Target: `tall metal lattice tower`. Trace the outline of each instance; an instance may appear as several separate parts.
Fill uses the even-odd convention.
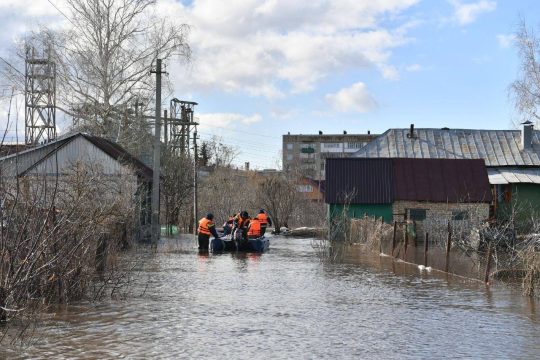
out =
[[[28,145],[35,145],[41,142],[47,142],[56,139],[56,71],[54,62],[50,59],[50,51],[44,51],[43,56],[37,57],[35,48],[29,47],[26,52],[25,71],[25,143]]]
[[[174,98],[170,102],[170,116],[169,123],[170,145],[175,153],[182,155],[189,155],[190,143],[190,134],[197,124],[194,120],[194,109],[197,104],[196,102],[185,101]]]

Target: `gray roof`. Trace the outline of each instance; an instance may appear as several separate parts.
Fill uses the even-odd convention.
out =
[[[506,167],[502,168],[488,168],[488,173],[489,179],[491,184],[504,184],[521,183],[525,183],[540,184],[540,169],[536,168],[509,168]]]
[[[415,129],[413,139],[408,136],[410,129],[390,129],[352,155],[353,157],[388,158],[434,158],[457,159],[484,159],[487,167],[524,166],[540,166],[540,131],[534,130],[532,136],[532,148],[525,150],[521,150],[521,130],[436,129],[423,128]]]
[[[53,154],[77,138],[81,137],[87,140],[106,154],[111,158],[122,164],[131,166],[137,175],[144,177],[147,181],[152,181],[153,170],[133,156],[118,144],[103,138],[80,132],[76,133],[68,134],[48,143],[36,146],[23,151],[0,158],[0,168],[3,176],[23,176]]]

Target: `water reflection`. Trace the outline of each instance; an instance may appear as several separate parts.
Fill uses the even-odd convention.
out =
[[[406,263],[353,250],[344,260],[332,264],[320,262],[310,245],[310,240],[290,239],[274,237],[268,254],[231,253],[199,255],[191,240],[185,243],[163,244],[156,254],[149,255],[141,266],[144,280],[135,285],[133,293],[145,295],[99,305],[83,304],[53,313],[40,330],[40,337],[34,345],[24,350],[11,348],[0,350],[0,357],[65,358],[199,358],[216,359],[363,358],[405,359],[410,358],[536,358],[540,350],[538,339],[540,327],[536,313],[537,303],[521,296],[518,290],[502,285],[487,287],[482,283],[435,272],[428,273]]]

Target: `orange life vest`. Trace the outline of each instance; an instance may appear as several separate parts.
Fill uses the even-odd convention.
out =
[[[268,225],[268,218],[266,214],[264,213],[259,213],[256,218],[260,221],[261,225],[266,226]]]
[[[213,221],[208,219],[205,217],[199,221],[199,223],[198,232],[202,234],[211,235],[210,227],[213,226]]]
[[[261,235],[261,222],[256,218],[255,218],[250,221],[250,225],[248,231],[248,237],[254,237],[254,238],[262,236]]]

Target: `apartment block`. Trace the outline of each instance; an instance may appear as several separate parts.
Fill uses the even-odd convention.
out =
[[[316,180],[325,180],[325,164],[327,158],[338,158],[349,157],[378,136],[373,134],[348,134],[345,132],[342,134],[324,134],[320,131],[318,135],[289,134],[283,135],[283,143],[282,147],[283,161],[283,169],[287,172],[297,172],[306,177]]]

